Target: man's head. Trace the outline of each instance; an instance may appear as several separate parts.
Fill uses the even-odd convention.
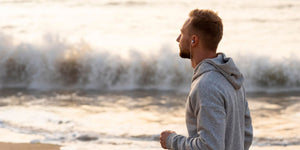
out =
[[[177,39],[177,42],[179,42],[180,52],[180,56],[183,58],[190,58],[191,56],[191,48],[194,46],[199,46],[204,50],[213,51],[211,52],[216,52],[219,43],[222,38],[223,32],[223,26],[221,18],[213,11],[209,10],[203,10],[195,9],[190,12],[189,17],[184,24],[181,30],[181,33]]]

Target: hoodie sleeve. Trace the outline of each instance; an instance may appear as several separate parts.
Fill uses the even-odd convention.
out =
[[[246,103],[245,108],[245,132],[244,147],[245,150],[248,150],[251,144],[252,144],[253,136],[253,131],[252,126],[250,113],[247,101],[245,101],[245,105]]]
[[[173,134],[169,135],[167,142],[167,148],[174,150],[194,150],[198,149],[205,150],[225,150],[225,139],[226,115],[223,98],[221,93],[211,86],[206,87],[198,87],[194,94],[192,94],[187,105],[187,114],[191,113],[190,114],[196,117],[197,127],[197,134],[193,137],[186,137],[181,135]],[[187,117],[187,122],[189,122],[188,119]]]

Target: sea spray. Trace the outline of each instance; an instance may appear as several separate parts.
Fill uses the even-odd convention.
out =
[[[287,58],[277,59],[272,59],[269,57],[265,56],[249,55],[250,53],[242,55],[239,55],[236,60],[236,63],[239,67],[241,71],[244,75],[246,79],[245,86],[251,91],[274,91],[278,90],[283,91],[295,90],[299,90],[300,84],[300,75],[299,77],[300,69],[300,65],[299,67],[300,61],[295,56],[291,56]]]
[[[2,88],[13,87],[36,89],[86,89],[107,90],[116,89],[121,90],[143,88],[154,88],[173,89],[173,86],[189,83],[189,77],[186,72],[192,72],[188,65],[181,60],[177,58],[177,54],[172,54],[167,48],[163,48],[157,53],[147,56],[139,52],[132,50],[127,58],[123,56],[118,55],[99,50],[94,50],[86,42],[71,44],[56,37],[44,36],[44,45],[24,43],[16,45],[0,45],[2,55],[1,60],[0,79]]]
[[[131,50],[125,55],[113,54],[103,49],[96,49],[89,45],[88,42],[83,41],[76,43],[71,43],[64,40],[57,36],[45,35],[43,44],[24,43],[14,44],[12,38],[0,33],[2,41],[5,41],[0,43],[1,58],[0,56],[0,84],[2,88],[20,88],[42,90],[70,89],[97,90],[103,91],[108,90],[152,89],[163,90],[181,90],[188,91],[190,84],[193,71],[188,60],[179,58],[178,53],[173,53],[167,45],[162,46],[160,50],[156,50],[152,53],[143,53],[142,50]],[[245,84],[247,89],[253,91],[258,91],[264,88],[273,89],[287,89],[300,87],[300,70],[299,66],[300,62],[295,58],[290,58],[278,60],[274,60],[267,57],[252,55],[241,55],[239,56],[232,56],[244,75],[246,80]]]

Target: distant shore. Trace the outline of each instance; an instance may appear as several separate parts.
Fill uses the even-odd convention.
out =
[[[0,142],[0,149],[3,150],[60,150],[60,146],[58,145],[47,144],[43,144],[37,143],[39,144],[22,143],[10,143]]]

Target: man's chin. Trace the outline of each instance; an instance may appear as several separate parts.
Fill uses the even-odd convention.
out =
[[[186,59],[190,59],[190,54],[188,53],[184,53],[180,52],[179,55],[180,57]]]

